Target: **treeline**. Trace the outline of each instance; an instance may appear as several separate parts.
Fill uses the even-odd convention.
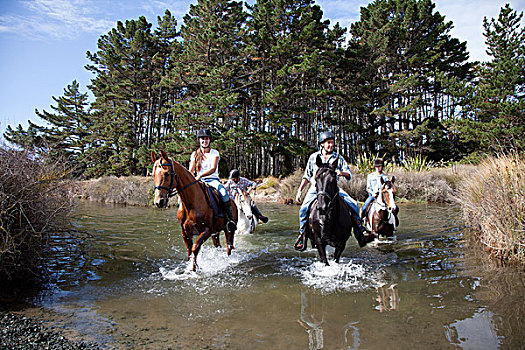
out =
[[[97,52],[87,52],[90,63],[85,67],[95,75],[88,88],[95,98],[91,103],[76,81],[66,87],[50,111],[36,112],[46,123],[43,127],[30,122],[28,129],[9,127],[3,137],[20,147],[58,157],[67,157],[79,175],[88,178],[106,175],[145,175],[150,164],[149,151],[163,148],[184,163],[196,146],[195,131],[204,127],[211,128],[215,136],[214,147],[220,149],[224,169],[236,167],[249,177],[288,174],[305,164],[308,154],[315,149],[319,133],[327,128],[335,132],[339,151],[351,161],[364,152],[383,155],[398,161],[409,155],[423,155],[434,161],[463,159],[494,145],[523,147],[524,124],[525,35],[520,26],[522,15],[505,5],[498,18],[484,21],[486,44],[492,61],[485,63],[469,63],[466,43],[450,36],[453,24],[437,11],[432,0],[377,0],[362,8],[360,19],[348,29],[323,18],[322,10],[310,0],[257,0],[252,5],[222,0],[198,0],[184,17],[181,26],[167,9],[154,28],[144,17],[119,23],[111,31],[99,38]]]

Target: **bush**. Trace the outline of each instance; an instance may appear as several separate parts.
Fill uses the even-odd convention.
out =
[[[462,207],[465,223],[473,229],[473,233],[480,242],[494,255],[503,260],[513,262],[525,262],[525,163],[517,152],[506,155],[501,155],[495,158],[489,158],[481,164],[475,174],[464,179],[460,185],[457,198]]]
[[[27,153],[7,149],[0,145],[0,284],[13,287],[16,283],[39,276],[38,267],[40,254],[49,232],[61,230],[67,226],[67,215],[73,207],[70,182],[64,180],[68,175],[67,162],[49,162],[43,158],[33,159]]]

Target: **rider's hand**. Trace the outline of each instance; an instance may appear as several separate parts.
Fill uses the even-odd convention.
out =
[[[196,175],[196,179],[198,182],[201,178],[201,177],[199,174],[197,177]]]
[[[300,202],[301,197],[301,193],[299,192],[297,192],[296,198],[296,202]]]
[[[337,169],[336,172],[336,173],[338,176],[342,176],[342,174],[341,170]]]

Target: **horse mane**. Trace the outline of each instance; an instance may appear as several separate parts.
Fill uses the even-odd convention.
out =
[[[185,167],[180,163],[177,161],[170,158],[169,157],[166,152],[162,151],[161,150],[161,155],[160,159],[165,159],[165,160],[170,162],[180,170],[180,174],[178,170],[177,172],[180,175],[178,176],[183,175],[187,176],[190,180],[190,181],[194,181],[196,180],[194,175]]]

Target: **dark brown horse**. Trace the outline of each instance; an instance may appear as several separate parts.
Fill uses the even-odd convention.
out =
[[[370,208],[367,217],[371,233],[378,238],[379,236],[388,237],[392,237],[397,227],[398,223],[396,215],[395,190],[394,182],[396,181],[394,176],[391,180],[385,181],[380,176],[381,185],[378,197],[370,204]]]
[[[309,216],[308,223],[305,229],[306,237],[309,237],[314,247],[317,247],[320,260],[329,266],[326,254],[326,246],[329,245],[335,247],[334,258],[338,264],[341,255],[345,248],[346,243],[352,232],[352,228],[354,228],[354,234],[361,246],[366,245],[367,241],[363,234],[356,229],[356,218],[347,204],[339,194],[336,171],[337,165],[337,160],[331,166],[323,162],[319,155],[317,161],[318,170],[315,175],[315,179],[317,192],[317,198],[312,205]]]
[[[197,267],[197,256],[203,243],[211,236],[215,247],[221,246],[218,236],[221,230],[225,232],[227,254],[230,256],[233,245],[235,232],[229,232],[226,227],[226,221],[224,217],[216,216],[211,205],[211,199],[207,193],[206,185],[202,182],[197,180],[188,170],[179,163],[169,158],[165,151],[160,151],[161,156],[157,158],[156,154],[152,151],[151,156],[154,163],[153,170],[153,175],[155,183],[155,193],[154,202],[157,207],[163,207],[167,206],[169,198],[175,194],[179,196],[181,203],[177,212],[177,218],[181,225],[183,239],[187,248],[189,261],[193,253],[193,272]],[[234,202],[233,207],[234,219],[237,220],[237,212]],[[197,240],[193,244],[193,236],[197,236]]]

